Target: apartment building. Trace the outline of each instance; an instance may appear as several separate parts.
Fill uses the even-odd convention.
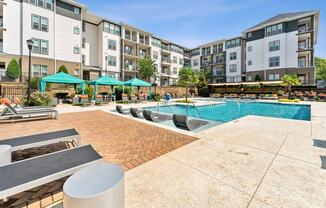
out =
[[[315,84],[315,74],[314,49],[317,42],[317,38],[319,18],[319,11],[309,11],[307,12],[302,12],[282,14],[275,16],[244,31],[243,33],[246,39],[246,80],[250,81],[258,77],[263,80],[271,81],[272,80],[280,80],[284,74],[297,74],[302,83],[307,84]]]
[[[14,58],[20,63],[23,77],[27,76],[28,70],[28,57],[29,51],[25,40],[31,39],[35,42],[32,50],[32,76],[39,77],[55,73],[61,65],[65,65],[69,69],[71,74],[81,77],[81,66],[80,62],[81,52],[81,31],[82,23],[81,19],[82,5],[73,1],[63,0],[26,0],[22,1],[10,0],[0,1],[0,16],[1,21],[0,36],[0,76],[5,77],[5,70],[9,62]]]
[[[210,83],[264,80],[268,81],[279,80],[285,74],[296,74],[304,84],[315,84],[314,50],[317,40],[319,17],[319,11],[300,12],[277,15],[246,30],[240,36],[215,41],[190,49],[158,37],[148,32],[125,23],[117,22],[91,14],[85,6],[72,0],[2,0],[0,4],[0,78],[4,82],[6,67],[11,59],[16,58],[20,63],[22,70],[23,77],[27,76],[28,64],[28,49],[26,43],[26,39],[31,39],[35,42],[32,50],[32,76],[39,77],[56,73],[60,66],[64,65],[69,69],[69,73],[87,80],[95,79],[102,75],[107,74],[121,80],[126,80],[139,76],[138,62],[146,56],[153,59],[157,67],[157,75],[153,78],[152,82],[160,86],[173,85],[177,83],[180,67],[187,66],[194,68],[197,72],[201,69],[205,70]]]

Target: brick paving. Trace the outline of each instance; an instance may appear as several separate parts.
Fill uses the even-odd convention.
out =
[[[126,171],[142,164],[157,157],[187,144],[197,139],[196,138],[174,132],[168,130],[121,117],[101,111],[91,111],[87,112],[60,114],[58,120],[48,120],[28,122],[12,124],[3,124],[0,128],[0,139],[46,132],[70,128],[74,128],[80,133],[82,144],[91,144],[106,161],[112,163],[121,165]],[[66,180],[62,179],[20,194],[10,198],[6,203],[0,203],[0,207],[25,207],[32,208],[46,207],[49,205],[62,200],[62,184]],[[67,144],[62,143],[34,149],[13,153],[13,160],[19,160],[67,148]]]

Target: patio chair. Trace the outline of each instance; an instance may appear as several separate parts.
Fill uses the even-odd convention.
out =
[[[133,95],[131,95],[130,98],[131,98],[131,102],[137,103],[138,101],[138,100],[137,96]]]
[[[129,112],[129,110],[125,110],[121,108],[123,107],[119,105],[116,105],[116,111],[120,113],[121,114],[128,114]]]
[[[156,113],[153,112],[148,110],[143,110],[143,115],[146,120],[154,122],[162,122],[167,120],[171,120],[172,118],[172,116],[171,115]]]
[[[129,103],[130,101],[127,94],[123,94],[121,95],[122,97],[122,101],[125,102]]]
[[[318,94],[318,97],[320,101],[326,101],[326,93],[322,93]]]
[[[13,138],[8,139],[0,140],[0,145],[9,145],[12,147],[11,150],[14,151],[43,146],[60,142],[71,142],[74,146],[78,146],[80,143],[80,136],[78,132],[74,129],[65,129],[67,130],[63,130],[46,133],[31,135]]]
[[[10,105],[10,103],[9,99],[2,99],[2,104],[3,102],[6,106],[6,107],[0,115],[0,120],[5,121],[9,121],[7,120],[13,121],[24,120],[43,119],[48,118],[52,118],[56,119],[58,115],[58,113],[56,110],[50,109],[44,109],[40,110],[40,109],[16,110],[15,108]]]
[[[182,115],[178,115],[174,114],[173,117],[173,121],[175,126],[178,128],[189,131],[192,131],[201,127],[205,125],[209,124],[209,122],[201,120],[194,119],[188,120],[188,116]]]
[[[141,115],[141,111],[136,108],[130,108],[130,112],[133,117],[142,119],[145,118]]]
[[[91,145],[86,145],[75,148],[64,150],[16,162],[5,165],[0,167],[0,176],[6,180],[0,180],[0,200],[28,190],[71,175],[77,171],[85,167],[102,161],[102,157],[95,151]]]

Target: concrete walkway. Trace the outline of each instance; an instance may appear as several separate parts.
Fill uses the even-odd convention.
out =
[[[326,158],[326,103],[312,103],[312,122],[252,116],[248,116],[210,129],[197,135],[200,139],[131,170],[126,173],[126,208],[194,207],[209,208],[224,207],[275,208],[326,207]]]

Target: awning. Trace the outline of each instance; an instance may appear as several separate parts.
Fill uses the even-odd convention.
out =
[[[41,78],[40,83],[40,91],[43,92],[44,92],[46,88],[46,84],[48,83],[67,84],[72,84],[76,86],[78,84],[79,84],[82,90],[82,93],[84,93],[85,88],[85,84],[84,80],[78,78],[74,76],[67,74],[63,72],[62,72],[55,74],[51,75]]]
[[[101,85],[107,85],[111,86],[111,89],[113,93],[114,87],[115,86],[122,86],[122,91],[124,91],[123,87],[124,83],[109,76],[103,76],[99,78],[100,79],[93,80],[88,83],[89,85],[93,85],[95,86],[95,90],[94,97],[97,94],[98,90],[98,86]]]
[[[131,87],[131,91],[133,91],[133,87],[138,87],[138,91],[140,91],[140,88],[143,87],[149,87],[150,89],[150,94],[152,94],[152,84],[136,78],[134,78],[125,82],[124,83],[125,86],[129,86]]]

